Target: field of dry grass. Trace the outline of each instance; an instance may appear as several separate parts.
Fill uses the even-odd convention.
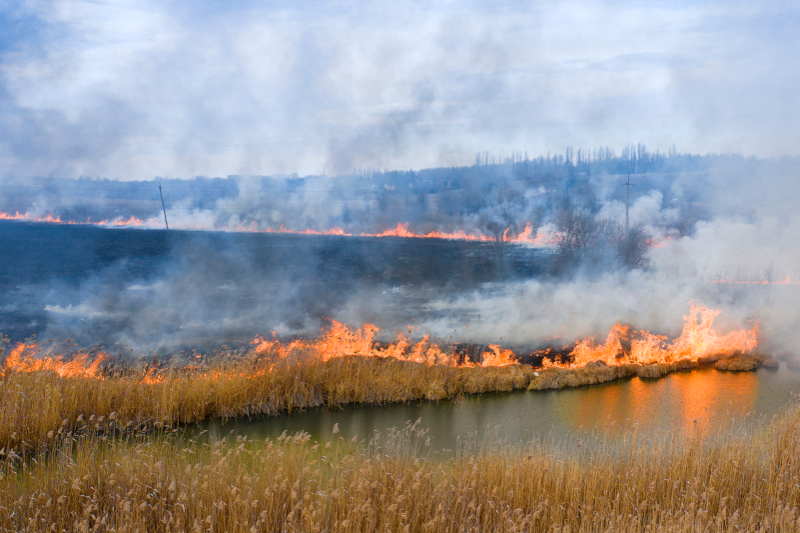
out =
[[[265,415],[319,406],[331,406],[355,403],[378,404],[416,400],[441,400],[465,394],[525,389],[534,377],[533,369],[523,365],[466,368],[424,364],[371,357],[340,357],[325,362],[315,361],[303,364],[279,360],[274,366],[264,367],[245,359],[214,365],[200,373],[179,368],[165,371],[156,382],[144,382],[140,374],[110,374],[103,379],[84,377],[63,378],[50,371],[24,372],[8,372],[0,376],[0,447],[23,455],[49,446],[53,438],[76,427],[79,417],[101,419],[106,422],[113,418],[114,428],[173,426],[192,423],[209,418],[238,418]]]
[[[460,367],[444,364],[427,364],[387,357],[342,355],[326,360],[315,357],[276,357],[272,354],[223,352],[220,356],[196,364],[182,363],[142,373],[142,369],[110,365],[98,367],[97,374],[62,377],[51,369],[37,369],[29,365],[42,360],[33,358],[25,371],[7,369],[0,373],[0,449],[26,456],[51,447],[54,437],[68,433],[79,424],[80,417],[113,423],[114,432],[132,431],[137,428],[175,427],[211,418],[239,418],[270,415],[313,407],[352,404],[380,404],[421,400],[443,400],[466,394],[509,391],[522,389],[541,390],[596,384],[629,377],[658,378],[672,372],[694,368],[696,364],[686,360],[671,364],[610,366],[597,362],[576,368],[548,368],[538,371],[526,365]],[[716,362],[719,368],[729,370],[751,370],[769,361],[770,357],[753,354]]]
[[[471,446],[447,456],[431,453],[425,432],[410,424],[379,441],[344,442],[333,433],[329,442],[312,442],[307,434],[264,441],[233,439],[208,444],[185,440],[171,434],[112,438],[86,420],[82,438],[56,438],[58,453],[27,462],[7,461],[0,471],[0,529],[11,531],[183,531],[434,532],[438,533],[550,531],[569,532],[635,531],[654,532],[797,531],[800,526],[798,479],[800,472],[800,407],[785,415],[708,439],[698,435],[673,433],[647,437],[630,432],[612,436],[577,434],[563,442],[537,442],[522,446]]]
[[[634,376],[653,378],[694,367],[690,364],[609,366],[598,362],[578,368],[548,368],[538,371],[524,365],[462,367],[399,360],[393,357],[338,355],[330,359],[265,356],[265,352],[254,352],[147,370],[109,365],[90,375],[61,376],[51,367],[26,366],[0,373],[0,531],[427,531],[434,532],[533,531],[784,531],[797,526],[800,409],[753,429],[710,441],[694,436],[664,436],[649,442],[632,432],[607,440],[598,436],[576,435],[567,442],[463,449],[447,457],[433,453],[424,433],[412,424],[378,442],[311,441],[307,434],[261,442],[241,440],[209,443],[182,440],[176,427],[205,419],[259,416],[312,407],[445,399],[471,393],[572,387]],[[749,366],[745,357],[728,362],[733,366]]]

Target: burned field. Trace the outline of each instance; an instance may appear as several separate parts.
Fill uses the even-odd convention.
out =
[[[339,355],[385,355],[426,364],[446,364],[452,366],[522,364],[533,367],[581,368],[595,362],[605,366],[699,364],[737,357],[717,366],[731,370],[753,370],[772,359],[746,357],[758,346],[759,326],[719,336],[711,327],[720,311],[693,305],[682,330],[665,335],[617,323],[609,329],[606,340],[553,338],[530,344],[502,346],[502,339],[431,338],[427,331],[415,331],[415,325],[442,312],[427,306],[431,298],[464,294],[499,283],[551,276],[552,252],[508,243],[499,254],[496,243],[394,237],[368,238],[321,235],[299,235],[177,231],[121,230],[62,224],[0,222],[4,269],[0,275],[0,330],[11,345],[26,345],[26,353],[54,354],[46,343],[69,341],[60,357],[74,357],[74,347],[112,355],[122,364],[139,366],[152,357],[181,362],[190,351],[211,354],[224,345],[245,352],[267,339],[284,347],[332,335],[369,338],[349,348],[347,342],[333,350]],[[356,308],[353,328],[336,320]],[[326,348],[319,348],[314,358],[327,361]]]
[[[400,326],[417,319],[428,290],[442,295],[467,291],[499,279],[525,279],[541,274],[549,256],[541,250],[512,245],[501,266],[490,243],[406,238],[352,238],[332,236],[175,231],[119,230],[80,226],[0,221],[0,259],[5,266],[0,273],[0,331],[17,341],[36,333],[74,338],[84,345],[120,343],[119,331],[134,331],[143,344],[196,348],[243,340],[276,329],[317,331],[324,318],[333,318],[343,305],[355,299],[376,307],[375,312],[387,315]]]

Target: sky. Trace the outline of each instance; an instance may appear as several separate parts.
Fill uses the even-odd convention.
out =
[[[798,154],[800,108],[796,94],[800,79],[800,7],[794,2],[601,2],[597,1],[519,2],[420,1],[374,2],[322,1],[290,2],[148,1],[4,1],[0,1],[0,178],[89,176],[125,180],[173,177],[285,174],[344,174],[363,167],[406,169],[472,164],[478,151],[504,155],[520,149],[532,156],[564,152],[566,146],[592,148],[642,142],[652,151],[735,153],[767,157]]]

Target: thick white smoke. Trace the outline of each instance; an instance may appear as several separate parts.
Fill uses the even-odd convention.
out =
[[[782,161],[738,166],[727,165],[701,174],[688,173],[676,178],[669,193],[679,195],[686,186],[703,193],[693,197],[694,204],[701,204],[708,218],[697,221],[689,235],[680,235],[674,228],[684,214],[665,199],[659,189],[642,190],[629,207],[631,223],[642,223],[655,238],[656,245],[649,251],[650,268],[628,271],[602,272],[586,267],[570,280],[537,279],[490,286],[469,294],[433,301],[428,306],[442,315],[424,324],[434,335],[466,337],[485,342],[502,337],[506,342],[526,345],[570,343],[581,337],[593,335],[600,339],[616,321],[661,333],[679,333],[692,302],[722,309],[714,327],[721,333],[759,323],[766,348],[793,352],[800,341],[800,248],[796,245],[800,229],[800,216],[795,211],[800,195],[795,179],[799,171],[796,161]],[[610,198],[602,203],[598,216],[619,220],[624,218],[624,202]]]

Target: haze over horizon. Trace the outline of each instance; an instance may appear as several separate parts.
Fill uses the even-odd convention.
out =
[[[472,164],[478,151],[505,155],[517,149],[535,155],[563,152],[566,146],[593,148],[643,142],[652,151],[735,153],[768,157],[797,154],[799,108],[793,95],[798,81],[798,8],[792,5],[704,2],[621,3],[592,1],[528,3],[518,2],[400,2],[389,6],[378,2],[245,3],[234,6],[212,2],[90,2],[59,0],[6,3],[0,10],[0,177],[54,176],[72,178],[83,175],[123,180],[204,175],[341,174],[363,167],[402,169]]]

